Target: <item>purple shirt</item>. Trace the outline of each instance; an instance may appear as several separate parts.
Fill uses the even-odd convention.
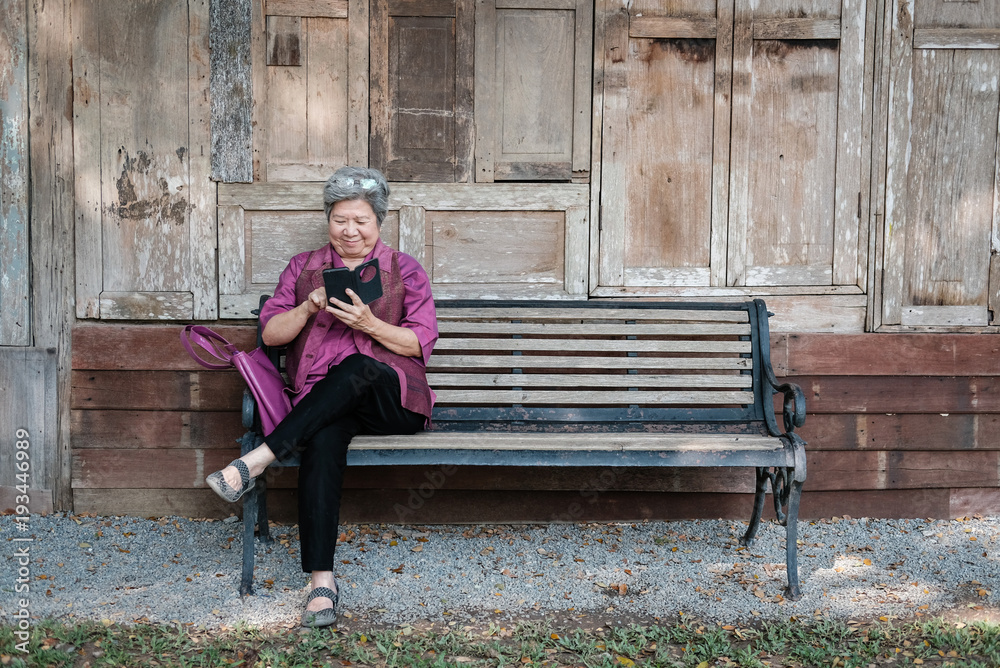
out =
[[[397,256],[404,289],[404,314],[398,325],[414,332],[422,351],[422,356],[418,360],[426,367],[438,335],[436,315],[428,277],[423,268],[415,258],[401,252]],[[338,364],[351,354],[363,353],[355,343],[352,329],[327,312],[320,311],[312,316],[318,322],[329,321],[329,327],[317,348],[310,351],[314,356],[304,384],[299,393],[291,393],[291,400],[294,405],[321,379],[326,376],[330,368]],[[311,253],[305,252],[294,256],[281,274],[273,296],[266,301],[259,316],[262,328],[277,314],[288,311],[299,305],[295,300],[296,283]],[[372,251],[365,258],[365,262],[390,250],[379,239]],[[334,267],[345,267],[342,258],[330,249]],[[400,369],[395,369],[400,376],[401,393],[406,393],[406,384]],[[304,358],[300,363],[307,363]]]

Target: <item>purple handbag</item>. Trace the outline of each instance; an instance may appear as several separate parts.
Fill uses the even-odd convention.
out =
[[[257,403],[258,411],[265,436],[271,433],[275,427],[291,410],[290,399],[285,391],[286,387],[285,381],[262,349],[258,348],[248,353],[239,350],[218,334],[207,327],[198,325],[187,325],[182,330],[180,336],[182,344],[190,356],[205,368],[216,370],[235,367],[246,382]],[[212,358],[221,363],[207,362],[194,352],[192,342],[196,344]]]

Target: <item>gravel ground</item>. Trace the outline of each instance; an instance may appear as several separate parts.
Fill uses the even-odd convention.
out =
[[[347,525],[338,548],[336,570],[341,589],[342,625],[452,624],[545,617],[567,621],[600,620],[607,624],[674,619],[680,614],[726,623],[820,615],[858,621],[949,613],[975,616],[977,610],[995,610],[1000,602],[1000,517],[959,520],[886,520],[837,518],[800,523],[799,557],[803,594],[799,601],[785,600],[784,529],[773,523],[764,523],[752,548],[741,548],[737,542],[746,524],[727,520],[601,524],[439,526]],[[7,556],[0,565],[0,622],[9,623],[24,599],[33,618],[109,620],[116,623],[171,622],[208,628],[231,627],[242,622],[258,628],[298,624],[309,581],[300,569],[297,526],[276,525],[273,544],[257,546],[256,594],[241,600],[237,593],[241,558],[241,528],[235,517],[220,521],[177,518],[94,517],[58,513],[32,517],[22,532],[12,516],[0,516],[0,541]],[[20,550],[28,549],[28,594],[18,592]]]

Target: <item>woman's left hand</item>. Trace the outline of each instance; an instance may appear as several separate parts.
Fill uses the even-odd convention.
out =
[[[368,305],[364,304],[358,295],[348,288],[346,292],[353,302],[348,304],[335,298],[330,299],[332,305],[326,306],[326,311],[351,328],[359,330],[369,335],[373,335],[377,327],[381,322],[371,311]]]

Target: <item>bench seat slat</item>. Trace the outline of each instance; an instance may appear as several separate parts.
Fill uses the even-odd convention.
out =
[[[752,368],[752,359],[737,357],[720,357],[716,358],[704,357],[604,357],[537,355],[471,355],[449,354],[445,351],[434,350],[428,367],[430,371],[445,368],[554,368],[577,369],[645,369],[716,370],[727,369],[740,370]]]
[[[659,374],[503,374],[474,373],[464,374],[428,373],[428,384],[435,388],[456,387],[569,387],[653,387],[716,388],[720,387],[749,388],[752,384],[752,377],[740,374],[718,375],[672,374],[667,375]]]
[[[438,404],[475,404],[479,405],[500,404],[543,405],[631,405],[635,404],[710,405],[748,405],[754,403],[754,392],[733,391],[598,391],[494,390],[455,390],[444,389],[436,391]]]
[[[507,450],[614,451],[694,451],[706,453],[732,450],[736,448],[763,452],[784,451],[782,442],[772,437],[749,434],[662,434],[640,433],[529,433],[503,432],[436,432],[432,430],[411,435],[389,436],[356,436],[349,446],[350,450],[377,449],[425,450],[430,449]]]
[[[579,323],[517,323],[495,322],[451,322],[446,321],[438,324],[439,332],[443,334],[520,334],[606,336],[639,335],[708,336],[733,335],[750,336],[750,323],[710,323],[664,324],[641,323],[631,324],[617,323],[613,324]]]
[[[560,320],[633,320],[682,321],[686,320],[720,322],[749,322],[748,313],[744,310],[732,309],[713,310],[685,309],[575,308],[569,307],[534,308],[530,307],[488,308],[445,308],[437,308],[437,317],[439,321],[457,320],[542,320],[549,322]]]
[[[435,350],[510,350],[533,351],[592,351],[596,349],[608,352],[668,352],[749,354],[752,350],[752,341],[693,341],[681,340],[669,341],[570,339],[565,340],[545,339],[489,339],[441,338],[436,342]]]

